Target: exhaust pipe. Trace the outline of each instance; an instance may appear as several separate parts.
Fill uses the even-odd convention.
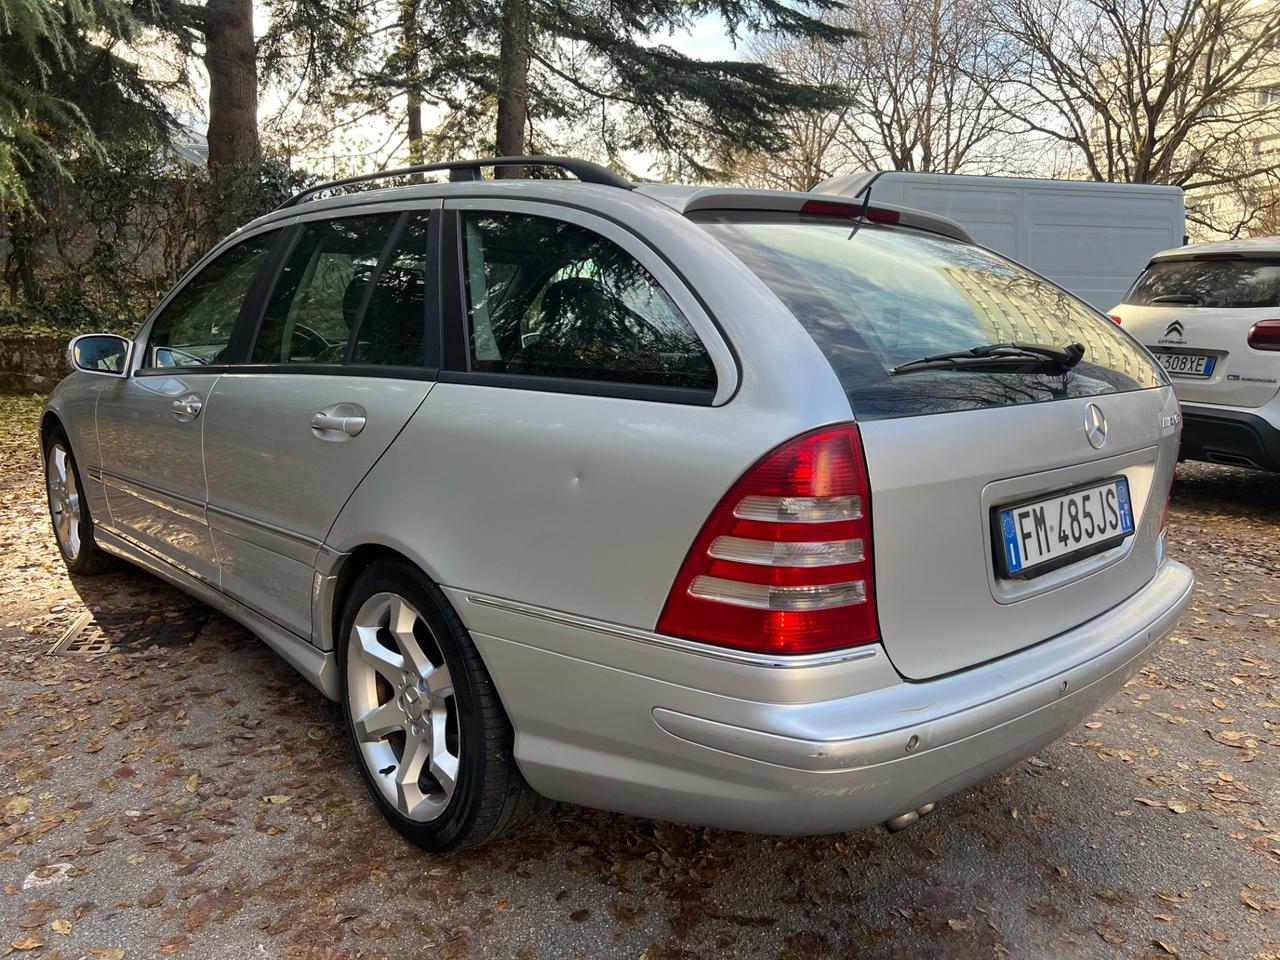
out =
[[[916,809],[898,815],[885,821],[884,826],[890,832],[898,832],[932,813],[936,808],[936,802],[929,802]]]

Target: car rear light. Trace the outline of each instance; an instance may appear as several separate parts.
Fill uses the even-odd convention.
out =
[[[1254,349],[1269,351],[1280,351],[1280,320],[1263,320],[1257,322],[1250,328],[1247,339],[1248,345]]]
[[[1109,315],[1109,319],[1113,322],[1118,325],[1122,325],[1122,317],[1118,315]]]
[[[826,201],[813,200],[804,202],[799,213],[803,215],[833,217],[856,219],[865,219],[876,222],[895,224],[899,222],[900,216],[899,211],[873,207],[864,207],[860,204],[854,204]]]
[[[848,424],[807,433],[775,449],[749,469],[720,500],[694,541],[676,577],[657,626],[659,633],[761,653],[807,654],[879,641],[873,584],[869,485],[858,427]]]

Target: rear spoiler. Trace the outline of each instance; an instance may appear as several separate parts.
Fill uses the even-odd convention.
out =
[[[671,204],[685,214],[717,210],[726,211],[760,211],[808,213],[819,216],[849,217],[854,220],[866,219],[874,222],[891,223],[940,235],[971,244],[975,242],[963,226],[951,219],[909,208],[875,202],[865,203],[863,199],[846,195],[840,198],[814,192],[774,191],[718,188],[703,188],[695,190],[680,198],[681,202]],[[677,198],[673,196],[660,196],[666,203]],[[652,190],[654,196],[659,196],[658,190]],[[860,176],[873,177],[874,173]]]

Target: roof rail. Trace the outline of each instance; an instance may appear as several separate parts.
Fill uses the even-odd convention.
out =
[[[383,179],[420,173],[448,171],[450,182],[479,180],[481,167],[540,166],[557,167],[575,175],[583,182],[605,185],[630,190],[635,186],[631,181],[603,166],[589,161],[567,157],[538,155],[534,156],[514,156],[461,160],[428,164],[418,164],[325,182],[298,192],[276,208],[284,209],[295,205],[316,194],[337,188]]]

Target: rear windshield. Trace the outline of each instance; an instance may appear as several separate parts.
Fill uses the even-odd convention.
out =
[[[1167,261],[1154,263],[1143,273],[1126,299],[1127,304],[1142,306],[1181,306],[1242,309],[1255,308],[1270,308],[1280,306],[1280,260],[1244,259]]]
[[[798,214],[734,213],[701,215],[697,221],[760,277],[800,321],[833,366],[859,419],[874,419],[1005,406],[1131,391],[1161,385],[1166,381],[1144,349],[1111,322],[1053,284],[988,251],[961,242],[898,228],[851,226],[849,222],[802,218]],[[1015,342],[1059,347],[1078,342],[1086,347],[1084,358],[1068,372],[989,372],[932,370],[893,375],[896,366],[924,356],[977,346]]]

